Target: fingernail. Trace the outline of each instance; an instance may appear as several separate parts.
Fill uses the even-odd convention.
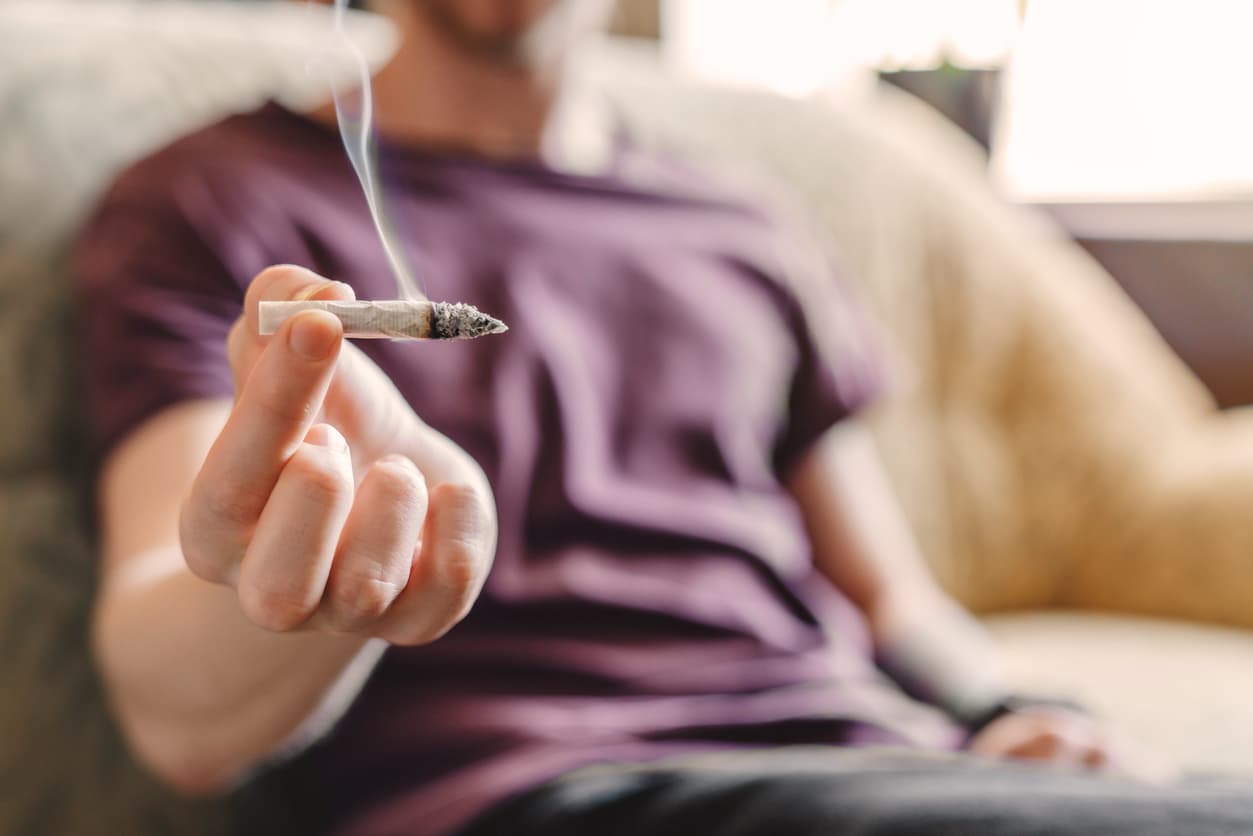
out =
[[[335,428],[330,425],[322,423],[312,426],[305,437],[305,442],[311,445],[323,447],[341,452],[346,452],[348,448],[346,440]]]
[[[337,319],[330,315],[319,311],[310,311],[298,314],[293,320],[289,338],[289,345],[296,354],[310,361],[321,361],[327,359],[336,349],[340,336]]]

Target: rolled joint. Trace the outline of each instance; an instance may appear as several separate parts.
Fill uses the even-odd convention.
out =
[[[262,301],[259,306],[259,335],[273,335],[286,320],[303,311],[320,310],[335,316],[343,325],[345,337],[357,339],[431,340],[468,339],[502,333],[509,330],[504,323],[468,304],[463,303],[399,300],[355,301]]]

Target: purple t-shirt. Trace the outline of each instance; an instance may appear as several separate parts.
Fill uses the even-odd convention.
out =
[[[780,484],[787,467],[828,428],[862,406],[878,385],[874,356],[845,332],[836,352],[818,350],[816,337],[859,326],[830,276],[812,277],[831,290],[825,310],[802,309],[783,265],[795,244],[773,219],[676,163],[644,160],[624,150],[609,174],[573,177],[532,163],[503,164],[452,154],[385,146],[381,163],[396,228],[431,298],[470,302],[508,322],[508,334],[461,344],[361,343],[424,418],[481,462],[497,495],[500,523],[499,552],[487,588],[467,620],[431,647],[390,649],[362,694],[331,735],[303,757],[330,833],[447,833],[495,800],[583,763],[644,759],[725,746],[882,742],[952,746],[956,730],[942,715],[902,697],[872,665],[866,627],[850,604],[815,570],[797,509]],[[85,316],[85,361],[95,429],[102,454],[145,419],[179,401],[232,394],[224,343],[250,278],[272,263],[297,263],[353,285],[360,298],[392,298],[395,290],[360,191],[333,130],[272,105],[184,139],[124,173],[85,232],[77,263]]]

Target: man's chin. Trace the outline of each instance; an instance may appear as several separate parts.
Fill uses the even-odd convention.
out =
[[[533,63],[533,49],[531,45],[535,30],[543,24],[538,21],[528,27],[515,22],[511,25],[501,25],[491,30],[485,30],[470,24],[455,11],[455,2],[423,2],[419,7],[422,12],[447,40],[460,50],[483,60],[503,66],[522,69]]]

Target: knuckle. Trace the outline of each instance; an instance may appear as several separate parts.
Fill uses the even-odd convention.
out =
[[[373,466],[374,476],[378,489],[384,498],[408,509],[426,503],[426,488],[424,479],[413,465],[397,459],[386,458],[379,461]]]
[[[460,482],[445,482],[437,483],[431,490],[432,499],[447,504],[452,504],[457,502],[464,501],[464,496],[470,489],[468,484]]]
[[[330,592],[328,619],[333,628],[346,632],[355,632],[365,625],[380,620],[399,596],[403,586],[389,579],[355,573],[338,580]]]
[[[284,469],[284,475],[294,478],[299,490],[308,499],[317,504],[332,504],[352,491],[351,477],[340,463],[327,456],[313,453],[306,447],[301,447],[288,462]]]
[[[467,482],[444,482],[437,486],[433,493],[437,494],[441,501],[471,511],[476,511],[482,502],[478,488]]]
[[[488,538],[493,526],[493,514],[491,505],[480,489],[472,484],[460,483],[445,483],[438,486],[432,493],[431,502],[441,504],[455,522],[455,529],[448,533],[455,539],[475,548],[481,548]]]
[[[479,560],[476,552],[462,543],[451,543],[445,550],[438,568],[438,580],[446,592],[450,605],[459,620],[469,610],[469,604],[473,601],[479,580]]]
[[[311,422],[318,406],[311,402],[308,397],[294,397],[287,381],[268,378],[256,381],[261,390],[257,393],[256,404],[264,420],[281,425],[293,425]],[[261,375],[253,373],[249,379],[250,383]]]
[[[440,485],[439,496],[431,499],[446,504],[445,511],[454,523],[440,534],[446,539],[441,545],[442,558],[436,568],[439,581],[448,589],[457,591],[472,600],[485,572],[494,540],[494,523],[490,507],[480,491],[470,485]]]
[[[310,618],[316,605],[300,596],[266,589],[256,585],[240,586],[239,595],[239,604],[246,617],[257,626],[272,632],[288,632],[301,626]]]
[[[240,529],[252,526],[260,515],[267,497],[259,496],[253,492],[238,486],[219,482],[202,486],[196,495],[205,515],[216,522]]]

